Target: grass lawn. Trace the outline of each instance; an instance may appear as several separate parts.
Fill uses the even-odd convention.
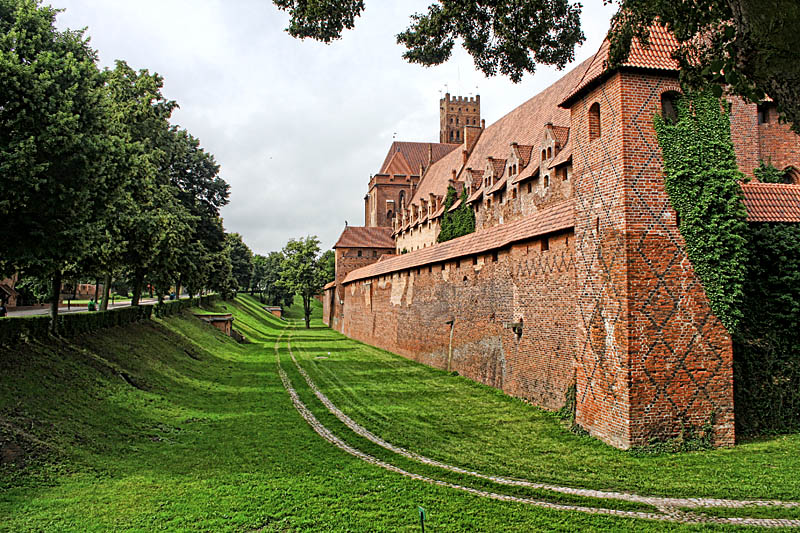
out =
[[[0,531],[200,530],[205,531],[419,531],[418,505],[428,510],[428,531],[638,530],[733,530],[732,526],[693,526],[553,510],[485,498],[403,477],[353,457],[322,439],[299,415],[278,377],[275,352],[301,399],[322,423],[350,445],[405,470],[473,488],[559,502],[639,510],[646,506],[500,487],[397,457],[349,431],[314,397],[288,356],[287,337],[298,360],[329,398],[354,419],[391,442],[436,459],[490,473],[590,488],[621,489],[647,494],[800,499],[797,435],[747,443],[734,449],[640,458],[566,431],[555,416],[476,384],[347,339],[321,326],[317,307],[312,328],[292,327],[262,310],[256,299],[241,295],[235,303],[219,303],[212,310],[234,313],[234,326],[252,342],[239,345],[189,314],[122,328],[72,342],[24,345],[0,349]],[[285,315],[292,321],[303,316],[295,306]],[[764,515],[793,517],[793,510]]]

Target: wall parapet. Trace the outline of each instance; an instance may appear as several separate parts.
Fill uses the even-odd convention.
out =
[[[562,203],[519,220],[480,231],[366,266],[349,273],[342,282],[344,284],[390,273],[481,253],[505,247],[513,243],[572,228],[574,224],[574,201],[569,200]]]

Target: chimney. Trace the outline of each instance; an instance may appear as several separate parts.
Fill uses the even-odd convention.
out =
[[[456,169],[452,169],[452,181],[455,181],[457,176],[457,173]]]
[[[481,129],[485,129],[485,119],[481,119]]]
[[[467,149],[463,149],[465,150],[462,150],[462,164],[466,164],[468,160],[469,155],[469,151]],[[465,144],[466,142],[466,134],[465,136]]]
[[[466,152],[471,153],[475,145],[480,137],[483,130],[475,126],[466,126],[464,133],[464,143]]]

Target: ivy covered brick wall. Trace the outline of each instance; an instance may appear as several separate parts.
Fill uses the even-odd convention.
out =
[[[656,115],[655,126],[664,161],[665,188],[679,219],[679,228],[686,244],[686,251],[704,287],[711,308],[734,338],[734,393],[737,434],[753,434],[800,429],[800,272],[800,225],[783,223],[747,224],[740,183],[749,179],[738,170],[731,135],[728,103],[709,92],[686,95],[677,101],[677,116],[671,119]],[[755,175],[763,182],[779,182],[784,176],[772,166],[762,163]]]

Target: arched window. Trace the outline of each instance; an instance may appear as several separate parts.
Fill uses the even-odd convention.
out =
[[[552,157],[552,147],[548,147],[547,150],[547,159],[551,159]]]
[[[450,133],[450,140],[454,140],[454,131],[451,130]]]
[[[541,156],[541,160],[544,161],[547,159],[546,155],[546,150],[544,149],[543,148]]]
[[[405,199],[405,191],[403,190],[401,190],[399,194],[399,204],[401,209],[402,209],[406,206],[404,205]]]
[[[784,175],[784,182],[788,184],[800,184],[800,170],[794,167],[790,167],[785,168]]]
[[[543,184],[544,188],[546,189],[549,187],[550,181],[549,175],[547,175],[544,177]]]
[[[589,135],[589,141],[599,138],[601,135],[600,108],[599,103],[595,102],[589,109],[588,117]]]
[[[667,124],[675,124],[677,121],[677,102],[681,94],[675,91],[669,91],[661,94],[661,109],[663,118]]]

